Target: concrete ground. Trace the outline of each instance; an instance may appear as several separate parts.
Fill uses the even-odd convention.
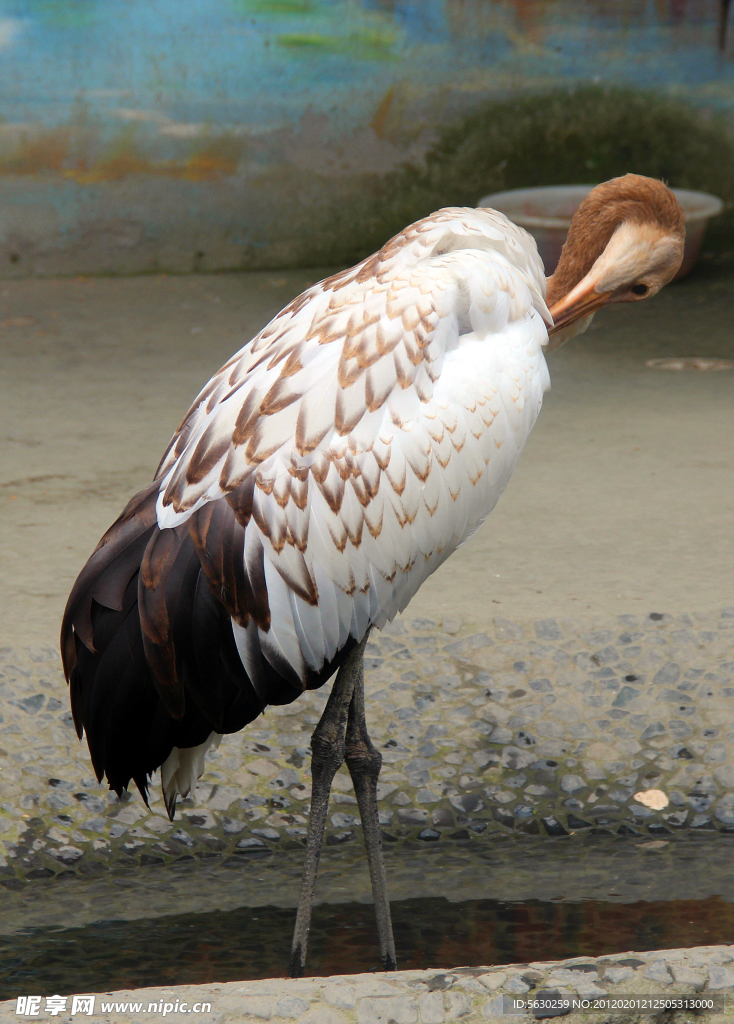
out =
[[[734,491],[734,372],[668,372],[646,368],[646,359],[673,355],[734,356],[734,265],[710,262],[648,303],[602,312],[589,332],[550,357],[553,387],[512,482],[487,525],[426,584],[410,608],[413,615],[458,615],[479,627],[498,614],[523,623],[547,615],[581,617],[652,611],[706,611],[733,603],[734,537],[731,520]],[[128,498],[150,478],[170,435],[207,378],[297,292],[321,274],[311,271],[204,276],[6,281],[0,290],[0,525],[0,644],[54,643],[65,599],[79,568]]]
[[[692,1019],[727,1024],[734,1022],[734,1002],[732,998],[734,946],[718,945],[549,962],[543,961],[492,968],[484,967],[333,976],[328,978],[280,979],[119,990],[95,995],[83,1008],[74,1005],[78,996],[40,997],[29,1007],[28,996],[0,1003],[0,1024],[11,1024],[25,1018],[71,1024],[82,1015],[98,1024],[154,1024],[162,1018],[199,1024],[259,1024],[263,1021],[305,1024],[446,1024],[459,1020],[462,1024],[501,1023],[509,1018],[525,1024],[544,1018],[564,1017],[569,1024],[644,1024],[682,1024]]]

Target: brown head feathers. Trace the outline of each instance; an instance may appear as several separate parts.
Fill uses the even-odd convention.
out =
[[[660,180],[630,173],[598,185],[587,195],[573,217],[557,269],[549,279],[547,300],[549,307],[567,294],[583,279],[603,252],[618,226],[624,223],[655,226],[665,233],[682,240],[685,235],[685,216],[672,191]]]

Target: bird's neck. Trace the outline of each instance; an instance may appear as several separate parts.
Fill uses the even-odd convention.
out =
[[[583,205],[572,220],[557,268],[548,279],[548,284],[546,301],[550,307],[570,292],[588,273],[596,261],[603,253],[613,233],[624,218],[618,207],[599,207],[595,205],[584,209]]]

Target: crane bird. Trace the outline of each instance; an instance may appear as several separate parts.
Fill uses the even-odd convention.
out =
[[[547,283],[533,238],[500,213],[487,209],[446,208],[407,227],[370,258],[307,289],[213,375],[174,434],[151,483],[134,496],[99,544],[73,586],[62,624],[61,649],[78,736],[86,734],[94,770],[119,796],[132,779],[146,802],[149,779],[159,768],[167,811],[173,817],[177,796],[190,794],[202,772],[207,748],[256,719],[268,705],[284,705],[337,675],[312,741],[312,799],[302,887],[291,954],[291,974],[303,972],[316,876],[332,780],[344,760],[352,778],[363,827],[384,968],[396,968],[376,795],[381,756],[369,739],[365,718],[362,657],[370,629],[381,628],[406,607],[423,582],[482,524],[505,488],[550,384],[543,351],[586,324],[607,303],[637,301],[654,294],[673,277],[683,257],[684,216],[669,188],[657,180],[628,174],[595,187],[574,216],[558,268]]]

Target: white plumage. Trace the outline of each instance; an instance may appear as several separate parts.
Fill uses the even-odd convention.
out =
[[[285,309],[223,367],[197,398],[161,463],[157,518],[160,529],[179,526],[197,509],[249,481],[253,485],[252,516],[246,528],[245,553],[263,546],[271,628],[259,631],[259,644],[272,665],[287,663],[299,679],[330,661],[351,635],[359,641],[371,625],[381,627],[406,606],[427,577],[481,525],[505,487],[539,411],[549,379],[542,349],[547,340],[544,272],[532,238],[500,214],[489,210],[445,209],[407,229],[374,257],[309,289]],[[247,670],[252,629],[233,623],[237,646]]]

